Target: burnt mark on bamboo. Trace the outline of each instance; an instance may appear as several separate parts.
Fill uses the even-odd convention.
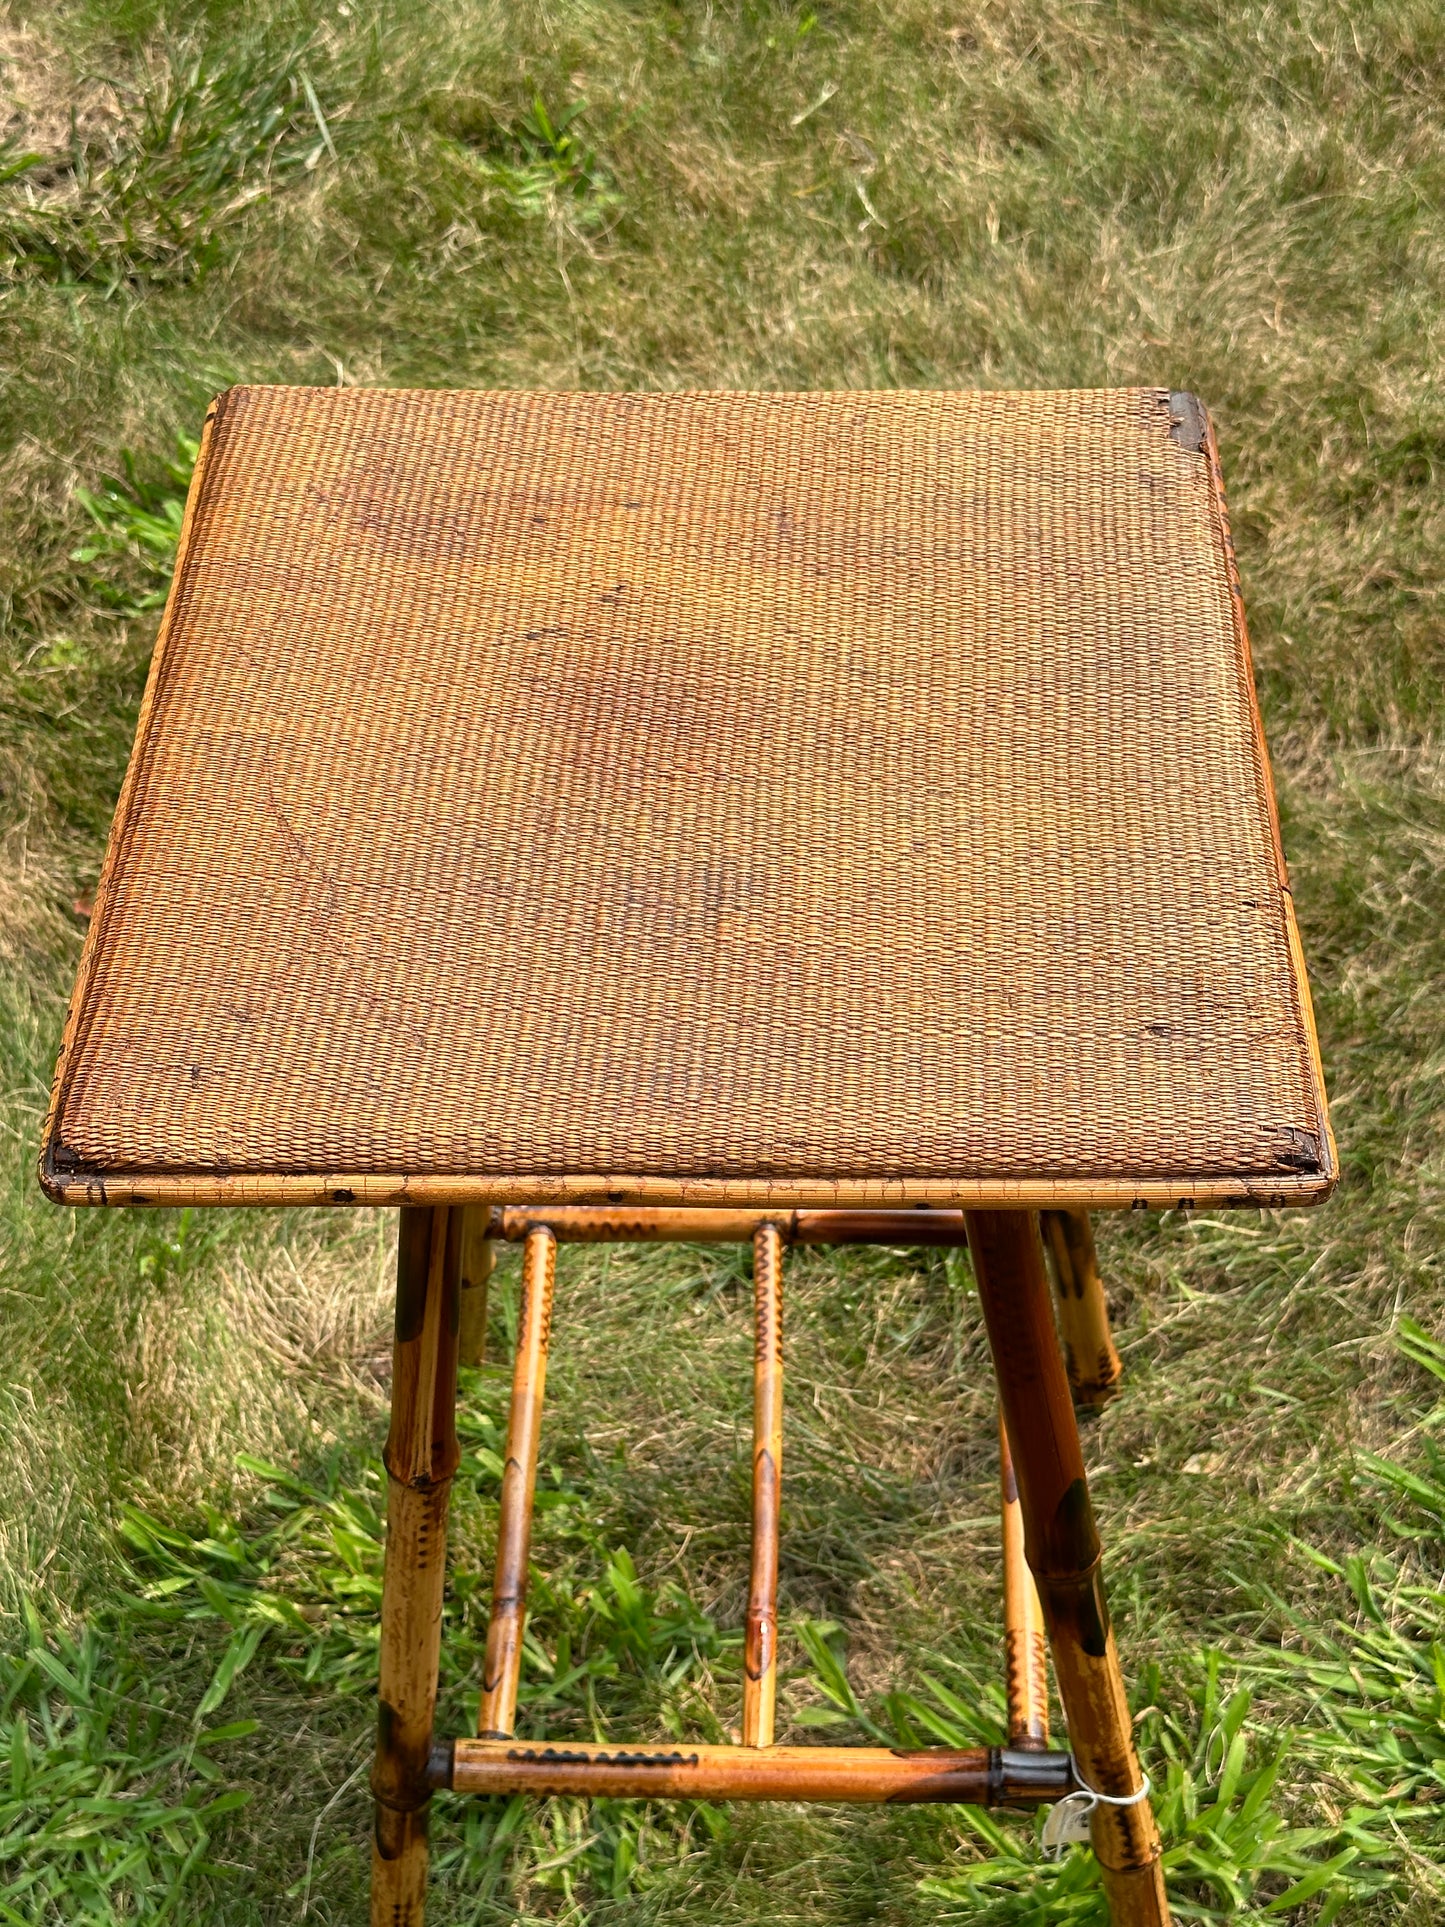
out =
[[[1048,1745],[1047,1704],[1046,1639],[1042,1632],[1025,1629],[1007,1631],[1005,1641],[1006,1695],[1009,1712],[1009,1738],[1011,1746],[1026,1751],[1044,1751]]]
[[[679,1766],[697,1767],[700,1757],[696,1752],[686,1753],[679,1751],[634,1751],[622,1748],[610,1753],[604,1750],[586,1752],[562,1747],[545,1746],[540,1748],[528,1747],[510,1747],[506,1755],[509,1761],[532,1763],[649,1768],[665,1768]]]
[[[398,1717],[396,1710],[385,1697],[379,1697],[377,1711],[377,1740],[379,1753],[390,1754],[394,1751],[397,1743]]]
[[[745,1652],[745,1670],[747,1678],[755,1682],[761,1682],[776,1661],[776,1620],[770,1615],[750,1613],[747,1626]]]
[[[1010,1457],[1004,1457],[1001,1469],[1001,1478],[1003,1502],[1007,1507],[1018,1504],[1018,1491],[1016,1477]]]
[[[413,1343],[420,1338],[425,1320],[432,1230],[432,1207],[407,1206],[400,1210],[395,1338],[399,1346]]]
[[[428,1764],[432,1745],[430,1732],[419,1732],[414,1719],[382,1697],[378,1700],[377,1751],[370,1784],[375,1801],[398,1812],[412,1812],[425,1805],[432,1790]]]
[[[1109,1652],[1110,1620],[1100,1565],[1095,1565],[1087,1573],[1039,1578],[1039,1591],[1051,1638],[1056,1644],[1061,1639],[1075,1642],[1092,1659],[1103,1660]]]
[[[395,1808],[378,1799],[374,1804],[373,1825],[373,1841],[376,1857],[387,1864],[403,1861],[418,1852],[425,1853],[429,1831],[430,1814],[428,1804],[410,1808]],[[393,1917],[404,1927],[408,1927],[410,1916],[399,1907]]]
[[[1039,1215],[1054,1288],[1071,1392],[1079,1409],[1092,1412],[1110,1400],[1124,1373],[1110,1330],[1107,1300],[1100,1277],[1091,1221],[1087,1211],[1069,1208],[1046,1210]]]
[[[549,1350],[553,1304],[553,1296],[550,1285],[543,1290],[540,1314],[541,1324],[539,1343],[544,1354]],[[537,1289],[537,1282],[524,1276],[521,1315],[524,1324],[531,1318],[531,1301]]]
[[[1101,1548],[1086,1479],[1081,1475],[1067,1486],[1044,1530],[1041,1542],[1035,1547],[1031,1563],[1038,1576],[1081,1572],[1100,1558]]]

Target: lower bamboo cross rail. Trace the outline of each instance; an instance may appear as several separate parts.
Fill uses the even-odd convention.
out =
[[[1076,1788],[1070,1754],[1011,1748],[893,1750],[867,1747],[585,1745],[568,1742],[524,1743],[461,1739],[435,1748],[430,1768],[432,1786],[468,1793],[860,1803],[943,1803],[987,1806],[1027,1806],[1059,1800]]]

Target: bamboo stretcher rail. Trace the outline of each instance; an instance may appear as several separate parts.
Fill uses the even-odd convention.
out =
[[[520,1670],[532,1519],[555,1278],[556,1242],[550,1231],[540,1227],[528,1233],[523,1258],[522,1299],[510,1409],[492,1602],[479,1711],[479,1730],[484,1738],[509,1738],[514,1728]]]
[[[1043,1752],[1049,1745],[1047,1638],[1038,1592],[1026,1560],[1022,1514],[1002,1411],[998,1423],[1000,1453],[1002,1533],[1008,1734],[1010,1748]]]
[[[569,1794],[578,1796],[883,1803],[922,1802],[996,1806],[1054,1802],[1075,1788],[1070,1755],[1002,1748],[897,1750],[855,1747],[646,1746],[526,1743],[460,1739],[436,1748],[431,1762],[434,1786],[478,1794]]]
[[[1097,1409],[1114,1396],[1123,1374],[1123,1367],[1112,1336],[1106,1298],[1099,1271],[1094,1236],[1087,1210],[1047,1210],[1040,1214],[1045,1247],[1050,1259],[1068,1376],[1075,1403],[1086,1409]]]
[[[743,1746],[765,1749],[773,1744],[777,1680],[777,1599],[783,1435],[782,1242],[776,1225],[759,1225],[754,1235],[755,1315],[754,1414],[751,1574],[745,1633],[742,1732]]]
[[[547,1225],[560,1242],[751,1242],[761,1225],[774,1226],[785,1244],[885,1244],[952,1247],[966,1244],[963,1211],[926,1208],[865,1210],[825,1209],[771,1210],[675,1206],[511,1206],[492,1212],[491,1235],[515,1243],[537,1225]]]

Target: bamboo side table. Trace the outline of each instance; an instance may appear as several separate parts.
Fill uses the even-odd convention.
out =
[[[1088,1254],[1089,1210],[1320,1202],[1337,1173],[1211,428],[1193,397],[1164,391],[616,396],[234,388],[213,406],[61,1054],[41,1161],[44,1188],[62,1204],[384,1204],[402,1207],[377,1760],[373,1922],[414,1927],[425,1905],[427,1807],[435,1789],[1023,1802],[1092,1794],[1092,1839],[1117,1923],[1167,1920],[1157,1835],[1135,1757],[1078,1437],[1044,1271],[1042,1212],[1076,1383],[1102,1397],[1117,1371]],[[1022,1536],[1039,1603],[1010,1559],[1011,1746],[973,1752],[773,1747],[784,1247],[809,1235],[969,1242],[1004,1413],[1005,1546]],[[757,1285],[754,1532],[742,1747],[552,1747],[514,1737],[531,1495],[558,1243],[582,1235],[751,1237]],[[480,1737],[437,1742],[433,1726],[458,1346],[471,1342],[492,1239],[524,1238],[524,1299]],[[1068,1723],[1069,1752],[1049,1751],[1040,1713],[1039,1605]]]

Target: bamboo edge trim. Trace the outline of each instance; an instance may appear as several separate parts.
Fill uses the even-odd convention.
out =
[[[1332,1189],[1340,1170],[1339,1155],[1327,1098],[1322,1056],[1312,998],[1292,891],[1287,890],[1283,897],[1288,940],[1300,994],[1301,1010],[1305,1021],[1308,1054],[1319,1087],[1326,1148]]]
[[[465,1174],[425,1175],[361,1173],[249,1174],[104,1172],[64,1173],[55,1171],[48,1142],[39,1179],[52,1202],[76,1206],[191,1206],[484,1204],[735,1205],[763,1211],[779,1207],[818,1209],[916,1204],[979,1210],[1025,1210],[1046,1208],[1187,1210],[1204,1207],[1285,1208],[1323,1203],[1338,1183],[1338,1161],[1332,1154],[1329,1168],[1305,1175],[1153,1179],[869,1180],[663,1178],[613,1175],[479,1177]]]
[[[1299,936],[1291,882],[1285,855],[1273,772],[1260,708],[1237,556],[1229,517],[1223,469],[1213,420],[1201,402],[1204,453],[1209,488],[1230,597],[1233,638],[1252,731],[1252,759],[1257,785],[1265,806],[1280,890],[1296,1011],[1304,1036],[1312,1087],[1309,1092],[1319,1120],[1323,1172],[1333,1180],[1338,1177],[1338,1152],[1329,1115],[1328,1095],[1304,956]]]
[[[177,609],[189,579],[193,538],[213,454],[214,428],[223,413],[227,395],[215,396],[204,418],[195,465],[187,492],[171,580],[150,661],[130,753],[109,832],[92,911],[65,1020],[42,1135],[41,1185],[50,1197],[62,1202],[46,1181],[59,1121],[79,1046],[83,1014],[92,1009],[89,994],[101,955],[106,926],[134,819],[133,802],[142,782],[150,729],[160,691]]]

